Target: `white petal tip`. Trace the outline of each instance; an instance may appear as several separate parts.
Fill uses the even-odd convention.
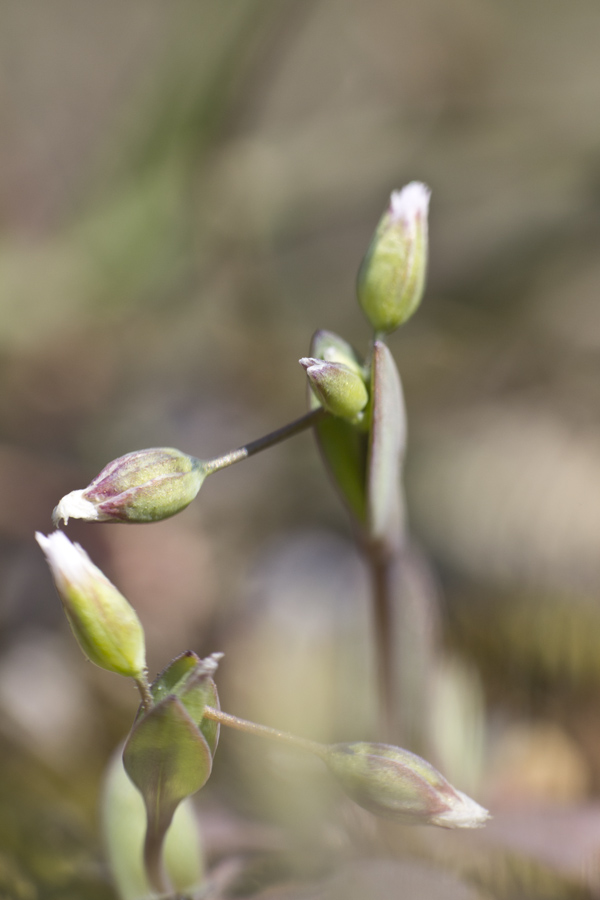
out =
[[[83,519],[87,521],[98,521],[100,516],[95,505],[83,497],[83,490],[75,490],[64,496],[54,510],[52,516],[53,525],[57,526],[62,521],[67,525],[69,518],[74,518]]]
[[[314,358],[303,358],[299,360],[300,364],[304,367],[307,372],[314,374],[320,371],[324,368],[326,369],[329,364],[326,360]]]
[[[429,188],[421,182],[413,181],[408,184],[400,190],[392,192],[390,200],[390,212],[391,216],[394,221],[403,221],[407,223],[412,223],[419,217],[426,217],[428,212],[429,203],[431,192]]]
[[[458,800],[448,811],[436,817],[434,824],[448,828],[476,828],[483,827],[491,817],[489,812],[465,794],[457,790],[456,792]]]

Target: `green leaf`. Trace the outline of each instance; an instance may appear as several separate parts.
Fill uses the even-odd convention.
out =
[[[193,794],[203,786],[209,778],[212,766],[212,753],[205,738],[179,699],[171,694],[135,723],[126,743],[123,758],[124,766],[130,778],[141,793],[146,807],[148,819],[148,830],[163,839],[177,806],[185,798]]]
[[[155,679],[151,686],[151,691],[156,704],[170,694],[177,692],[177,686],[185,682],[190,675],[201,661],[199,657],[192,651],[187,651],[174,659]]]
[[[148,900],[156,895],[149,885],[143,862],[143,851],[147,820],[143,799],[124,771],[121,747],[112,757],[105,776],[102,792],[102,827],[108,860],[121,900]],[[184,800],[177,809],[167,833],[164,846],[164,859],[166,873],[174,889],[179,893],[188,893],[201,887],[204,876],[204,863],[199,825],[191,800]]]
[[[404,530],[403,507],[401,500],[401,472],[406,442],[406,416],[400,379],[394,359],[387,346],[382,341],[375,341],[373,351],[371,381],[372,415],[368,460],[367,491],[367,525],[370,538],[387,546],[397,548],[402,542]]]
[[[150,688],[155,701],[159,702],[169,695],[177,696],[206,739],[212,755],[214,755],[218,743],[220,727],[218,722],[204,718],[204,709],[207,705],[220,710],[220,704],[216,685],[211,676],[217,668],[217,656],[213,655],[202,661],[193,651],[187,651],[172,661],[166,669],[158,675]]]

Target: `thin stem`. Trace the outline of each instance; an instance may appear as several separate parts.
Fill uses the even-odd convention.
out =
[[[327,751],[326,745],[296,736],[290,733],[275,729],[246,720],[207,706],[204,710],[205,717],[218,722],[228,727],[261,737],[285,743],[323,758]]]
[[[207,474],[227,467],[272,446],[313,426],[321,419],[328,414],[323,408],[319,407],[286,425],[262,437],[224,455],[208,461],[203,461],[203,469]]]
[[[149,824],[146,833],[144,845],[144,865],[147,877],[152,890],[161,895],[169,895],[171,888],[164,869],[163,854],[164,834]]]
[[[377,670],[378,692],[380,700],[380,721],[379,732],[383,741],[394,742],[399,738],[399,720],[397,699],[395,685],[395,668],[394,615],[393,560],[381,553],[376,548],[368,547],[365,552],[371,575],[375,640],[377,651]]]
[[[144,671],[139,678],[134,679],[141,697],[141,701],[144,712],[149,711],[155,702],[151,693],[146,671]]]

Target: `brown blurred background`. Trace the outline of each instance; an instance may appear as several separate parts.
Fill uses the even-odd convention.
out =
[[[441,743],[458,743],[456,769],[499,805],[580,803],[600,788],[600,426],[600,115],[600,6],[593,0],[370,0],[169,0],[54,0],[0,5],[0,726],[7,821],[0,823],[0,871],[9,897],[106,896],[82,840],[87,876],[74,863],[55,872],[47,859],[73,859],[74,817],[91,829],[98,777],[108,753],[126,731],[137,701],[131,687],[83,662],[67,628],[32,532],[50,530],[50,511],[63,493],[85,485],[109,459],[145,446],[174,446],[203,458],[225,452],[294,418],[305,408],[305,379],[298,364],[316,327],[334,329],[364,351],[370,334],[354,298],[354,275],[390,191],[416,177],[432,187],[430,272],[426,297],[416,317],[390,340],[404,381],[410,428],[407,488],[411,525],[439,584],[450,714]],[[326,480],[311,438],[306,435],[208,480],[195,504],[178,518],[147,528],[68,526],[137,608],[147,628],[152,673],[183,649],[228,651],[221,668],[227,708],[328,740],[369,736],[372,668],[366,586],[344,511]],[[240,802],[245,769],[230,749],[233,804],[275,816],[266,783]],[[41,834],[67,784],[73,792],[64,830],[25,852],[31,834]]]

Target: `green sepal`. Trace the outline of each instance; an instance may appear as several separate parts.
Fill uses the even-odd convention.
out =
[[[217,688],[212,676],[217,667],[219,655],[215,654],[202,661],[193,651],[187,651],[174,659],[157,677],[151,686],[151,693],[157,704],[170,695],[177,696],[195,723],[196,723],[207,742],[213,757],[217,747],[220,728],[219,723],[204,717],[204,709],[207,705],[220,710],[220,705]]]

